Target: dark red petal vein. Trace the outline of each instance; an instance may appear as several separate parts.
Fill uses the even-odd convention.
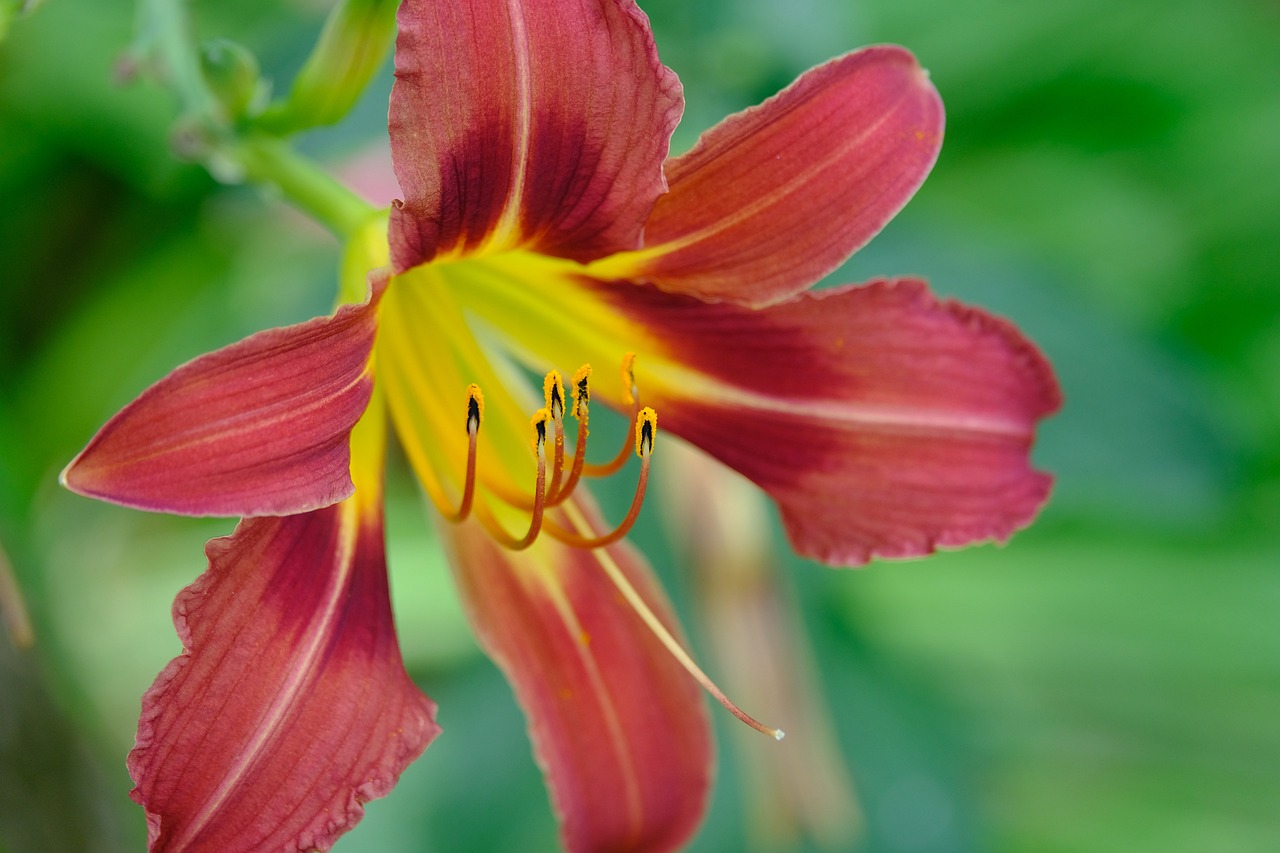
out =
[[[660,167],[682,107],[678,78],[659,63],[646,16],[629,0],[563,0],[553,3],[524,0],[458,0],[454,2],[408,1],[401,8],[389,126],[394,164],[405,198],[391,213],[392,261],[399,272],[443,254],[472,250],[491,240],[504,247],[523,246],[547,254],[583,260],[638,246],[644,220],[665,185]]]

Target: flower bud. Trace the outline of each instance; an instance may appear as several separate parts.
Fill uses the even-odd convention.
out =
[[[230,40],[220,38],[207,41],[202,45],[200,55],[202,72],[210,90],[226,113],[227,119],[234,122],[246,117],[261,98],[264,91],[256,58],[248,49]]]

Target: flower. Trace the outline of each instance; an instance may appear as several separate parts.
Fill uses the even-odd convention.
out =
[[[978,310],[935,300],[921,281],[901,279],[816,291],[807,289],[881,229],[922,183],[940,149],[943,115],[938,95],[911,55],[897,46],[862,49],[807,72],[779,95],[710,129],[687,155],[665,159],[682,104],[678,78],[659,63],[647,20],[631,0],[592,0],[435,3],[409,0],[401,7],[389,128],[395,169],[405,198],[391,209],[386,242],[363,233],[352,246],[357,265],[376,267],[366,292],[327,317],[260,333],[175,369],[110,420],[62,475],[66,486],[88,496],[160,512],[244,517],[232,535],[208,543],[209,570],[176,598],[173,618],[184,649],[148,690],[129,765],[155,850],[325,850],[438,734],[434,707],[406,677],[394,634],[385,572],[381,489],[388,417],[438,515],[464,605],[483,646],[506,672],[525,711],[568,850],[661,850],[679,847],[699,825],[709,787],[711,740],[696,681],[718,693],[682,649],[673,615],[642,557],[622,540],[642,499],[658,423],[747,476],[776,501],[797,552],[837,566],[1008,536],[1039,510],[1050,483],[1027,462],[1037,420],[1058,407],[1058,388],[1044,357],[1011,326]],[[632,418],[641,481],[632,515],[610,531],[580,481],[614,466],[585,463],[589,412],[600,401]],[[546,374],[540,405],[523,370]],[[566,444],[565,417],[579,423],[572,457]]]

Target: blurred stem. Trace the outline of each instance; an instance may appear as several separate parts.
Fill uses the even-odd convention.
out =
[[[214,126],[220,124],[218,103],[204,79],[186,0],[139,0],[139,34],[133,50],[136,54],[154,61],[163,79],[179,97],[184,119]]]
[[[30,648],[34,643],[35,637],[20,589],[4,548],[0,544],[0,621],[7,630],[15,647],[22,649]]]
[[[312,161],[299,155],[285,141],[256,134],[241,134],[204,75],[186,0],[140,0],[138,40],[134,47],[134,60],[147,60],[179,97],[181,113],[174,139],[180,153],[203,163],[216,177],[253,183],[278,190],[287,200],[344,239],[349,238],[375,214],[373,208]]]
[[[375,208],[310,160],[303,157],[282,141],[268,137],[252,136],[237,141],[222,153],[243,170],[243,177],[247,182],[274,187],[291,203],[324,225],[345,241],[354,237],[359,229],[375,215]]]

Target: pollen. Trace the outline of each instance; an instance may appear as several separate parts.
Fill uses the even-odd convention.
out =
[[[552,370],[544,377],[544,391],[545,407],[549,412],[552,419],[557,420],[563,418],[565,407],[564,387],[561,374],[558,370]]]
[[[467,386],[465,407],[468,450],[462,498],[456,511],[438,498],[436,504],[446,519],[457,522],[474,515],[497,542],[516,550],[529,547],[542,532],[570,546],[588,549],[602,548],[621,540],[629,533],[638,518],[647,488],[649,464],[657,433],[657,413],[652,407],[639,407],[639,392],[634,378],[635,353],[628,353],[621,365],[624,404],[632,405],[632,422],[623,445],[609,462],[594,465],[586,462],[589,429],[591,364],[584,364],[574,372],[568,390],[572,397],[571,408],[561,372],[553,369],[545,375],[543,385],[544,405],[531,416],[529,446],[536,463],[536,479],[532,495],[520,493],[500,480],[477,477],[478,441],[484,418],[484,396],[477,384]],[[579,524],[566,526],[562,516],[543,519],[547,509],[564,505],[576,490],[583,476],[609,476],[621,469],[633,451],[641,462],[634,498],[625,519],[603,535]],[[529,531],[518,537],[508,533],[487,501],[491,498],[530,515]],[[565,422],[566,411],[577,421],[576,438],[572,460],[566,459]],[[487,487],[482,496],[478,486],[482,481]],[[552,453],[548,453],[548,442],[552,443]]]
[[[532,429],[531,446],[536,456],[540,459],[545,458],[545,448],[547,436],[547,425],[551,418],[550,410],[545,407],[536,411],[530,421]]]
[[[532,497],[513,494],[495,480],[483,496],[478,495],[477,465],[479,437],[484,418],[484,396],[476,383],[466,387],[465,410],[468,451],[462,497],[457,510],[451,510],[437,496],[438,489],[428,489],[446,519],[458,523],[473,515],[496,543],[515,552],[532,546],[543,533],[568,546],[585,549],[606,549],[626,537],[637,521],[646,495],[659,418],[654,408],[642,405],[635,377],[635,353],[628,353],[621,364],[622,402],[633,409],[626,441],[611,462],[593,465],[585,462],[589,424],[591,366],[585,363],[573,374],[569,388],[573,405],[567,409],[578,423],[573,460],[565,477],[565,435],[566,393],[562,375],[555,369],[545,375],[543,386],[544,405],[530,417],[530,445],[537,468]],[[600,564],[619,592],[667,650],[715,699],[746,725],[779,741],[784,737],[782,729],[767,726],[744,712],[703,672],[642,599],[606,550],[600,553]],[[622,468],[633,450],[639,461],[639,474],[631,506],[621,522],[606,533],[597,533],[597,522],[590,520],[577,503],[567,502],[584,476],[609,476]],[[510,520],[511,510],[528,512],[528,526],[522,536],[509,533],[503,522]],[[489,503],[490,497],[507,504],[502,521]],[[591,636],[583,630],[576,639],[583,647],[591,643]],[[547,445],[549,434],[555,445],[549,472]]]
[[[574,403],[572,415],[581,422],[589,406],[590,398],[589,381],[592,370],[590,364],[585,364],[574,373],[572,380],[572,390]]]
[[[644,407],[637,415],[635,434],[635,445],[636,455],[642,459],[646,459],[652,452],[657,429],[657,414],[651,407]]]
[[[466,388],[467,400],[466,406],[467,412],[466,427],[468,435],[477,433],[484,416],[484,399],[480,387],[473,383]]]

